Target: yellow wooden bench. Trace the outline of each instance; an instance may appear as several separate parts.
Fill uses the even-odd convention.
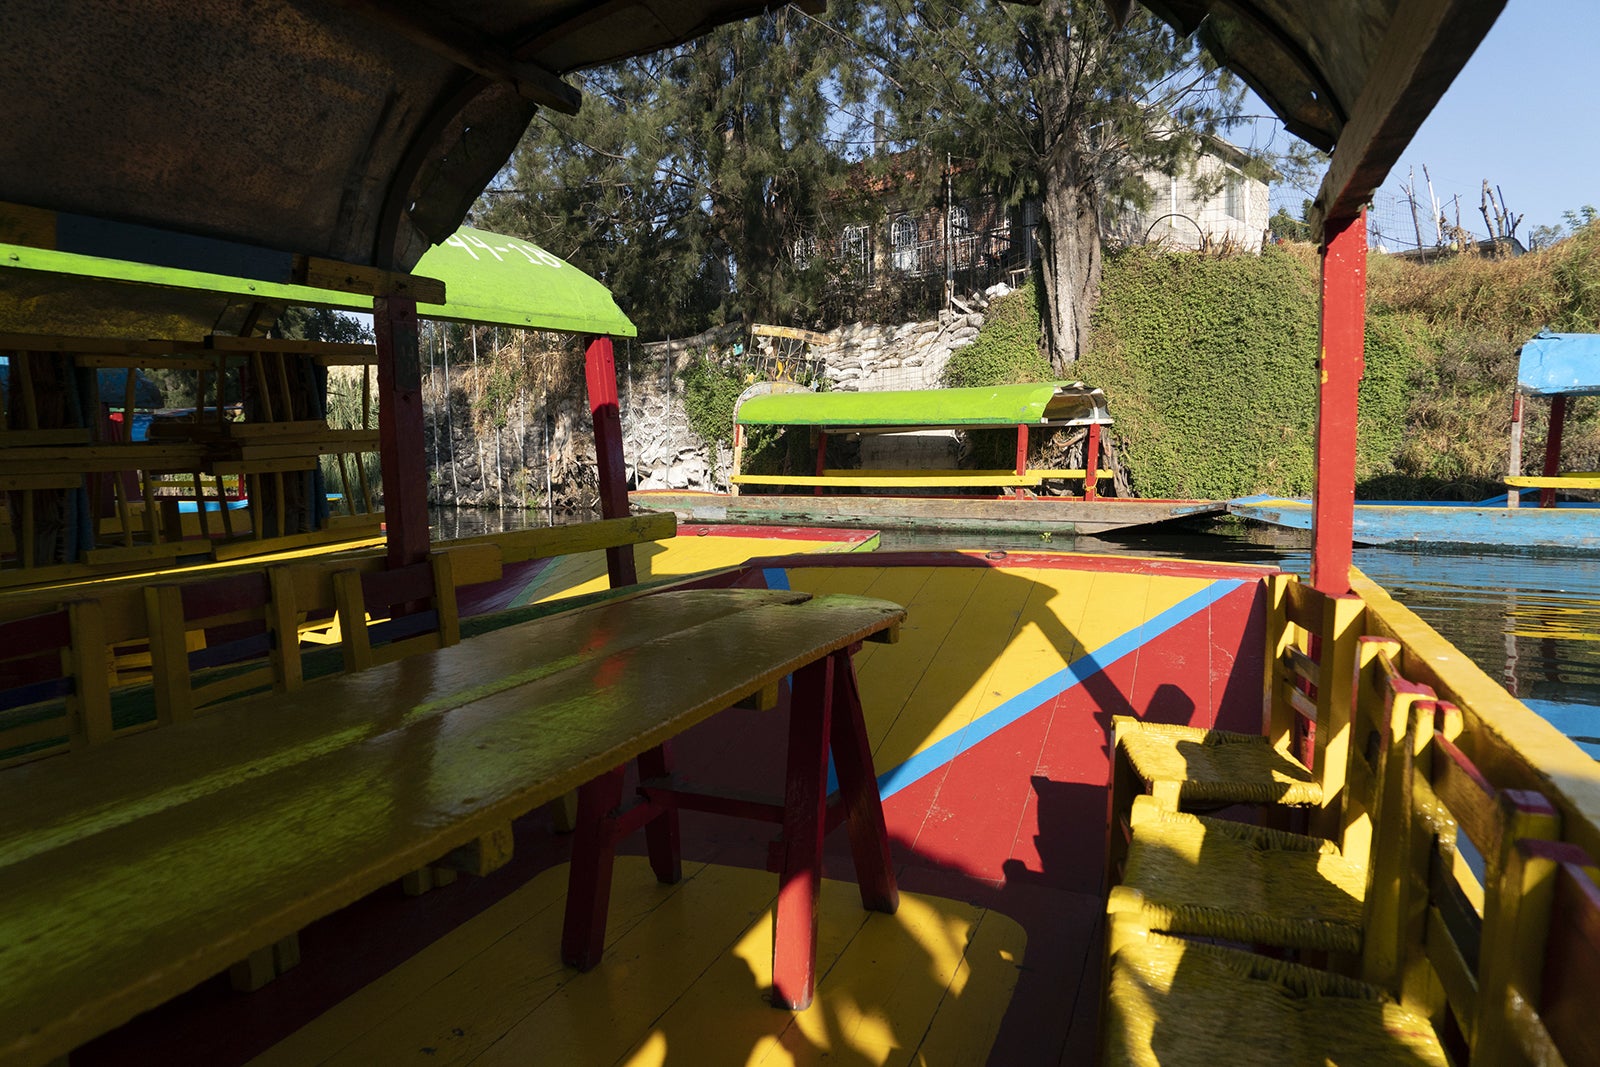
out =
[[[1592,489],[1600,489],[1600,472],[1570,472],[1551,476],[1525,476],[1509,477],[1504,480],[1507,485],[1519,488]]]
[[[445,862],[483,875],[508,858],[511,820],[619,765],[741,699],[894,629],[904,610],[879,600],[762,590],[701,590],[620,597],[586,609],[544,618],[362,672],[315,681],[292,693],[233,703],[195,720],[0,773],[0,945],[0,1062],[43,1063],[284,939],[310,922],[427,864]]]
[[[925,470],[836,469],[826,471],[821,475],[791,475],[737,474],[731,480],[738,485],[786,485],[808,487],[910,488],[1021,487],[1039,486],[1045,480],[1084,479],[1085,469],[1031,469],[1019,474],[1012,470]],[[1113,478],[1114,471],[1100,468],[1097,472],[1099,479]]]

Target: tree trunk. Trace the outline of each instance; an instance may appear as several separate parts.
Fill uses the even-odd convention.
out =
[[[1056,373],[1065,377],[1078,356],[1087,348],[1091,315],[1098,298],[1101,280],[1101,243],[1093,185],[1079,179],[1070,166],[1056,165],[1047,169],[1041,199],[1041,221],[1038,234],[1045,308],[1043,319],[1044,340]]]
[[[1038,235],[1044,293],[1043,338],[1055,372],[1064,377],[1088,343],[1090,318],[1098,298],[1101,279],[1101,249],[1098,210],[1099,192],[1092,145],[1093,131],[1085,128],[1084,102],[1078,98],[1078,83],[1101,62],[1107,28],[1097,21],[1092,29],[1072,0],[1043,0],[1038,11],[1045,30],[1039,36],[1037,95],[1042,131],[1040,146],[1041,217]]]

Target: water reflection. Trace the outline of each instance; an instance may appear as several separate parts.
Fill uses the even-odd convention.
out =
[[[1531,707],[1600,759],[1600,558],[1358,548],[1355,563]],[[1215,524],[1094,537],[883,531],[882,549],[949,548],[1102,552],[1249,562],[1272,562],[1303,576],[1309,571],[1308,533],[1234,524]],[[436,539],[552,524],[544,511],[433,509]],[[588,520],[594,515],[556,513],[554,524]]]

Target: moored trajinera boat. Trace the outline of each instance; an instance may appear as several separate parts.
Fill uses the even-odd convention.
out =
[[[1262,567],[1050,553],[776,554],[660,586],[641,584],[637,558],[672,533],[672,521],[628,516],[610,341],[596,337],[586,354],[604,520],[571,531],[490,538],[436,552],[427,535],[416,338],[416,308],[449,295],[408,269],[455,228],[536,107],[576,108],[561,73],[643,51],[748,11],[712,0],[576,9],[541,4],[190,5],[77,11],[25,0],[5,12],[13,62],[0,69],[0,112],[18,150],[0,176],[0,241],[280,283],[307,282],[372,296],[387,526],[383,556],[117,590],[94,586],[1,622],[8,697],[69,750],[0,770],[0,1060],[81,1062],[1086,1062],[1504,1063],[1593,1062],[1600,798],[1595,764],[1350,565],[1367,198],[1500,10],[1482,0],[1354,1],[1332,19],[1323,3],[1149,0],[1148,6],[1240,70],[1294,131],[1333,153],[1313,220],[1324,249],[1322,366],[1311,581]],[[462,620],[456,590],[492,581],[514,557],[605,551],[608,589]],[[114,311],[186,296],[124,283],[89,323],[117,340]],[[317,612],[341,619],[339,660],[301,648],[299,626]],[[229,342],[249,353],[274,303],[246,298]],[[147,663],[111,662],[112,635],[142,639]],[[61,342],[28,352],[82,352],[86,333],[43,322]],[[221,321],[214,314],[170,331],[197,342]],[[61,462],[79,440],[33,440]],[[4,308],[25,316],[30,298],[0,289]],[[155,711],[118,717],[131,693]]]

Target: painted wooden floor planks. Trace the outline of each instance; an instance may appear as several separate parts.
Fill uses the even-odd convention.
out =
[[[612,924],[617,931],[600,966],[584,975],[561,967],[556,957],[566,867],[553,869],[297,1032],[255,1061],[255,1065],[376,1063],[577,1064],[750,1063],[965,1064],[984,1059],[1016,984],[1025,940],[1017,923],[986,908],[907,892],[895,917],[864,912],[853,884],[826,882],[819,916],[818,997],[813,1009],[797,1014],[775,1011],[763,998],[770,982],[771,906],[777,884],[767,872],[731,867],[697,867],[678,887],[658,887],[643,859],[618,860]]]

